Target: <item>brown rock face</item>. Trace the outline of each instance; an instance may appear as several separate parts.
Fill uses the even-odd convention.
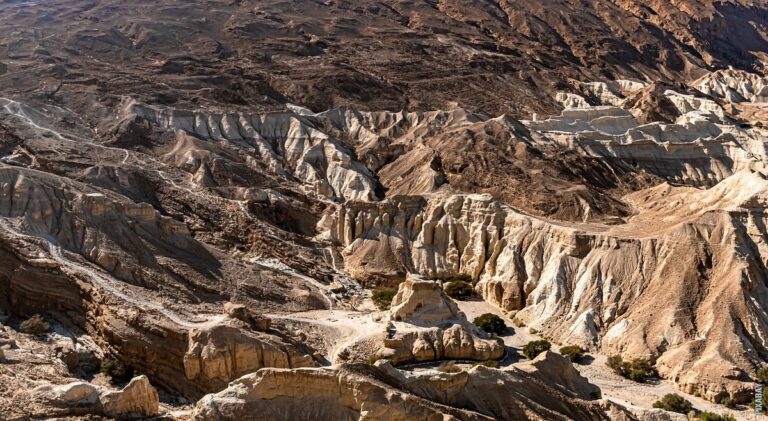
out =
[[[593,352],[651,359],[660,375],[686,393],[748,403],[756,370],[768,361],[768,155],[767,0],[250,0],[0,1],[0,307],[2,330],[19,342],[0,344],[0,417],[19,419],[62,416],[175,417],[178,402],[195,401],[198,418],[333,419],[605,419],[608,410],[588,401],[599,392],[554,353],[500,370],[477,366],[464,372],[407,376],[394,368],[387,373],[370,367],[319,369],[326,360],[360,362],[385,357],[394,363],[513,359],[522,330],[498,339],[472,326],[438,283],[460,274],[493,309],[557,342],[579,345]],[[139,376],[120,392],[87,382],[112,358]],[[400,287],[389,312],[375,310],[368,287]],[[40,313],[51,329],[19,334],[22,321]],[[169,414],[159,414],[158,395],[168,396]]]
[[[146,376],[140,376],[131,380],[122,390],[103,393],[100,397],[100,399],[104,414],[110,417],[123,418],[135,417],[139,418],[155,416],[159,413],[158,405],[159,401],[158,394],[154,387],[153,388]]]
[[[311,367],[316,365],[310,355],[299,354],[293,345],[276,336],[258,332],[249,332],[236,322],[232,321],[205,329],[194,329],[189,334],[189,346],[184,357],[184,372],[187,379],[199,385],[203,390],[212,391],[220,390],[228,383],[247,373],[254,372],[264,367],[288,368]]]
[[[409,420],[413,419],[436,420],[471,420],[490,419],[481,415],[438,405],[396,390],[380,381],[344,370],[340,371],[325,369],[286,370],[267,369],[245,376],[232,383],[228,388],[219,393],[205,396],[195,407],[194,418],[200,420],[224,420],[242,418],[259,414],[259,419],[270,420],[290,419],[294,420],[347,419],[357,420],[368,419]]]

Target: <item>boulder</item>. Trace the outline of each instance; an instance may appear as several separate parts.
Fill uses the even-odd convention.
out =
[[[586,378],[582,376],[569,359],[559,354],[549,351],[545,351],[537,356],[534,360],[517,364],[515,367],[532,375],[556,387],[566,394],[586,400],[600,399],[601,393],[600,389],[595,385],[590,383]]]
[[[439,323],[451,320],[466,320],[465,316],[459,311],[457,305],[447,296],[438,282],[422,280],[412,276],[400,285],[398,291],[391,303],[390,316],[391,320],[404,322],[421,326],[433,326]]]
[[[224,313],[228,315],[229,317],[243,321],[251,325],[256,330],[261,331],[265,331],[269,330],[271,323],[270,319],[256,314],[242,304],[235,304],[227,301],[224,306]]]
[[[62,385],[45,385],[35,388],[32,393],[51,406],[62,407],[97,407],[99,400],[99,391],[97,387],[89,383],[80,381]]]
[[[126,387],[119,391],[109,391],[101,394],[100,399],[104,414],[110,417],[120,418],[145,417],[153,416],[159,414],[159,397],[157,391],[150,383],[147,377],[142,375],[132,379]]]
[[[243,375],[265,367],[287,368],[315,366],[314,360],[310,356],[298,351],[294,345],[285,341],[277,336],[250,330],[238,320],[229,320],[206,329],[193,329],[189,334],[189,345],[183,360],[186,378],[200,385],[202,389],[208,391],[221,390],[229,382]]]

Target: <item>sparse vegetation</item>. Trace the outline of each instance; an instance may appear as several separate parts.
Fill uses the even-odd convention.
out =
[[[532,341],[525,345],[522,351],[525,356],[530,359],[533,359],[540,354],[551,349],[551,343],[548,341],[543,339],[539,340]]]
[[[703,411],[705,412],[700,413],[697,418],[702,421],[737,421],[733,416],[722,414],[712,413],[714,412]]]
[[[446,279],[446,281],[451,282],[459,282],[472,283],[472,276],[468,274],[464,273],[463,273],[452,275]]]
[[[529,327],[528,332],[530,334],[535,335],[539,333],[538,330],[532,327]]]
[[[480,328],[489,333],[499,334],[503,333],[506,329],[506,325],[503,319],[496,315],[491,313],[486,313],[476,317],[473,321],[473,323]]]
[[[736,402],[729,396],[728,396],[721,399],[720,399],[719,403],[727,408],[731,409],[735,409],[736,407]]]
[[[656,371],[649,359],[637,359],[630,361],[623,361],[620,356],[612,356],[608,358],[606,365],[610,368],[617,374],[628,379],[638,382],[644,382],[657,375]]]
[[[445,288],[446,294],[452,298],[459,300],[463,300],[470,297],[474,295],[474,291],[473,287],[469,283],[461,281],[454,281],[447,284]]]
[[[493,368],[497,368],[499,367],[499,363],[497,361],[493,360],[485,360],[487,361],[482,361],[475,364],[476,365],[481,365],[487,367]]]
[[[42,315],[36,314],[31,317],[20,324],[20,330],[24,333],[35,335],[41,335],[49,331],[51,325],[43,319]]]
[[[389,308],[393,299],[397,292],[395,289],[388,288],[385,288],[374,291],[372,295],[372,299],[377,307],[381,310],[385,310]]]
[[[585,350],[579,346],[574,345],[565,346],[560,348],[560,354],[568,358],[573,362],[577,362],[581,361],[585,354]]]
[[[756,381],[761,384],[765,386],[768,385],[768,366],[764,366],[760,368],[759,368],[756,373]]]
[[[692,410],[693,410],[693,405],[687,400],[681,396],[677,394],[671,393],[673,394],[667,394],[653,404],[653,407],[676,413],[686,414]]]
[[[461,368],[452,361],[448,361],[443,363],[435,369],[438,371],[445,373],[455,373],[460,372],[463,370]]]
[[[125,382],[129,380],[133,377],[133,369],[124,365],[122,362],[114,358],[107,358],[102,360],[100,366],[100,372],[105,375],[109,376],[112,383],[117,384]]]

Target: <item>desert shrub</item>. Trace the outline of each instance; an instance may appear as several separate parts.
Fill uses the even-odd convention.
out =
[[[483,361],[475,363],[475,365],[481,365],[487,367],[493,368],[497,368],[499,367],[499,363],[497,361],[493,360],[485,360],[487,361]]]
[[[503,319],[496,315],[491,313],[485,313],[475,318],[473,321],[474,324],[485,331],[485,332],[499,334],[503,333],[506,329],[506,325]]]
[[[623,363],[622,357],[618,355],[612,355],[614,356],[609,356],[606,362],[606,364],[613,372],[617,374],[621,374],[621,370]]]
[[[617,374],[628,379],[638,382],[644,382],[650,378],[657,375],[656,370],[648,359],[637,359],[630,361],[623,361],[620,356],[610,356],[605,364]]]
[[[447,284],[445,288],[446,294],[452,298],[459,300],[462,300],[470,297],[474,294],[474,290],[470,283],[459,281],[454,281]]]
[[[532,327],[529,327],[528,329],[528,333],[534,335],[538,334],[539,333],[538,330]]]
[[[464,273],[459,273],[461,274],[457,274],[449,276],[446,280],[446,281],[451,282],[460,282],[471,283],[472,279],[471,275]]]
[[[381,310],[385,310],[389,308],[393,299],[397,292],[396,290],[387,288],[383,288],[385,289],[380,289],[373,292],[372,298],[376,306]]]
[[[20,330],[24,333],[36,335],[40,335],[47,332],[50,328],[50,324],[44,320],[42,316],[38,314],[36,314],[31,317],[20,324]]]
[[[664,395],[660,400],[656,401],[653,405],[654,408],[659,408],[667,411],[679,413],[686,414],[693,409],[693,405],[687,400],[681,396],[673,393]]]
[[[452,361],[448,361],[443,363],[435,369],[437,370],[444,373],[455,373],[463,371],[460,367],[453,362]]]
[[[698,419],[702,421],[736,421],[736,419],[732,416],[705,411],[699,414]]]
[[[764,366],[764,367],[759,368],[756,373],[756,381],[761,384],[764,385],[768,386],[768,366]]]
[[[568,358],[573,362],[577,362],[581,360],[585,354],[585,350],[579,346],[573,345],[568,346],[560,347],[560,354]]]
[[[120,361],[114,358],[106,358],[101,361],[100,368],[101,373],[110,377],[112,383],[117,384],[125,382],[129,380],[133,377],[133,369],[125,365]]]
[[[736,408],[736,402],[730,397],[728,396],[721,399],[720,399],[719,403],[727,408],[732,409]]]
[[[537,356],[543,352],[548,351],[551,347],[551,343],[548,341],[543,339],[539,340],[532,341],[525,345],[522,351],[525,356],[530,359],[533,359]]]

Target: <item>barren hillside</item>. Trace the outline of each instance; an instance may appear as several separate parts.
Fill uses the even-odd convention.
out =
[[[675,419],[650,404],[671,391],[693,401],[695,408],[745,418],[768,350],[768,142],[768,5],[764,1],[498,0],[381,0],[35,1],[0,0],[0,419],[66,417],[197,419],[441,419]],[[628,383],[604,363],[617,355],[625,361],[646,361],[654,375],[644,383]],[[492,333],[472,322],[481,309],[509,325]],[[559,348],[579,346],[591,356],[573,365]],[[524,345],[544,337],[551,350],[525,357]],[[455,296],[456,281],[467,282],[469,302]]]

